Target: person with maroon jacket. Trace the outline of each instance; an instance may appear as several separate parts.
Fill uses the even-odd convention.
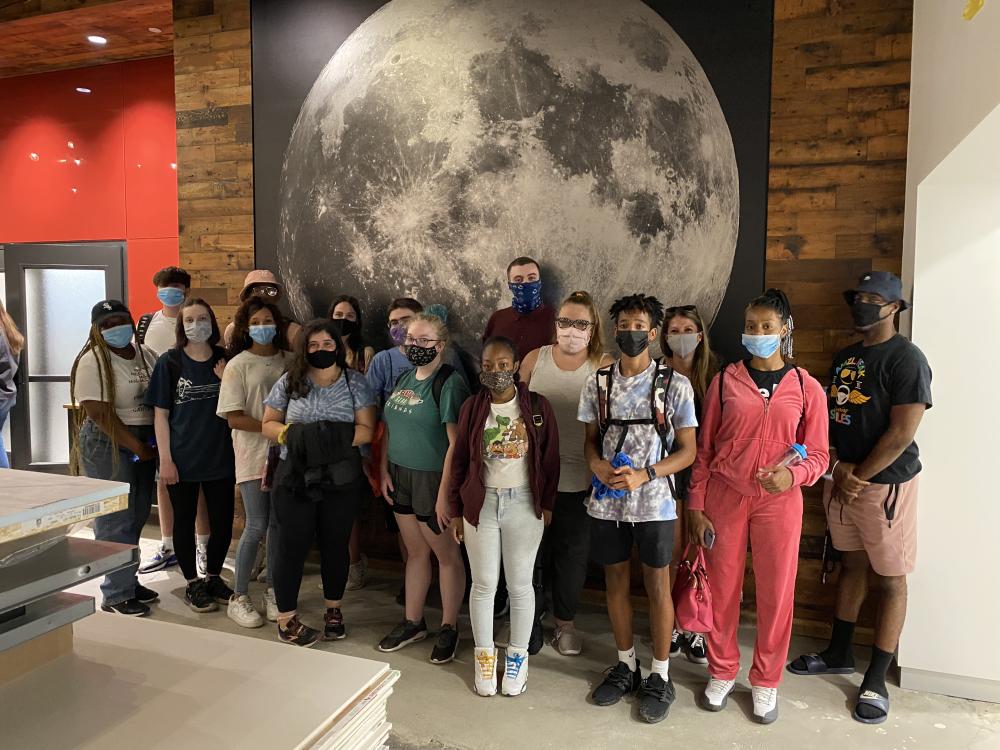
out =
[[[541,291],[542,287],[541,273],[538,263],[530,257],[518,257],[510,263],[507,270],[508,286],[512,294],[512,306],[495,311],[488,320],[483,336],[484,342],[497,335],[512,340],[521,356],[552,342],[556,311],[542,301]]]
[[[442,527],[450,524],[455,542],[465,541],[473,578],[469,610],[476,648],[474,662],[476,691],[485,697],[497,694],[496,664],[497,654],[493,638],[493,603],[502,561],[510,593],[511,633],[502,682],[502,692],[513,697],[525,691],[528,668],[528,647],[535,607],[532,579],[536,555],[546,525],[550,522],[558,490],[560,467],[558,428],[553,410],[545,397],[531,391],[515,377],[520,363],[515,345],[508,339],[497,337],[488,339],[483,349],[480,378],[484,389],[465,402],[459,415],[457,436],[449,449],[436,510]]]

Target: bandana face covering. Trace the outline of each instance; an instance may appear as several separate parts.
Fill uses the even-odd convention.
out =
[[[501,393],[513,386],[515,373],[514,371],[482,371],[479,376],[481,384],[489,390],[496,393]]]
[[[558,329],[556,334],[557,342],[560,348],[570,354],[576,354],[587,348],[591,338],[590,332],[583,332],[579,331],[574,328],[568,329]]]
[[[616,336],[615,341],[622,353],[630,357],[637,357],[649,347],[649,331],[619,331]]]
[[[411,345],[407,347],[406,356],[408,361],[416,367],[426,366],[434,360],[438,353],[435,346],[427,347],[420,347],[415,345]]]
[[[517,313],[524,315],[528,314],[538,308],[541,304],[541,279],[536,281],[521,283],[509,283],[509,288],[513,296],[512,306]]]

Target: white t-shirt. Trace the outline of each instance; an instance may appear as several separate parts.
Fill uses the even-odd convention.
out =
[[[492,488],[514,488],[529,485],[529,472],[526,458],[528,451],[528,437],[526,425],[522,417],[517,397],[510,401],[504,404],[491,403],[490,414],[485,424],[483,436],[484,475],[485,485]]]
[[[154,313],[153,317],[148,326],[144,337],[143,346],[147,347],[160,356],[176,344],[176,328],[177,318],[166,317],[161,310]]]
[[[234,357],[226,366],[220,388],[217,410],[218,416],[223,417],[229,412],[242,411],[248,416],[261,420],[264,410],[264,400],[291,362],[292,354],[284,351],[268,357],[258,355],[247,350]],[[236,479],[238,483],[261,478],[270,441],[260,433],[241,430],[232,430],[235,459]]]
[[[138,355],[131,359],[126,359],[109,352],[115,391],[114,409],[124,425],[149,425],[153,423],[153,410],[143,403],[152,370],[155,365],[156,359],[152,352],[143,347],[142,351],[145,359],[145,365]],[[107,373],[99,372],[97,357],[93,351],[88,351],[79,361],[76,374],[74,394],[77,402],[94,401],[108,403],[110,400],[109,387],[106,379],[102,392],[101,377],[107,378]]]

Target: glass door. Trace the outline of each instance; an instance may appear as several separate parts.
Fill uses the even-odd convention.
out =
[[[91,309],[99,300],[111,298],[125,301],[125,242],[103,242],[99,243],[7,244],[3,248],[7,308],[25,336],[26,341],[18,374],[18,399],[10,418],[12,467],[63,473],[68,471],[70,444],[69,382],[72,365],[89,334]]]

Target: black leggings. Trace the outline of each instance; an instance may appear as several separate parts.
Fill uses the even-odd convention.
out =
[[[278,551],[275,570],[272,581],[279,611],[285,613],[296,610],[305,560],[314,539],[319,547],[321,562],[321,574],[325,599],[339,601],[344,596],[350,564],[348,543],[353,525],[360,512],[362,480],[335,487],[328,495],[318,502],[277,483],[272,491],[273,510],[277,520]]]
[[[198,578],[195,554],[195,521],[197,513],[199,486],[203,489],[209,518],[210,534],[207,550],[207,574],[219,575],[232,540],[235,500],[235,477],[199,482],[193,481],[182,481],[167,487],[174,514],[174,548],[180,568],[188,581]]]
[[[576,615],[581,594],[586,578],[590,546],[590,519],[584,503],[590,491],[572,493],[558,492],[551,524],[547,530],[548,580],[552,594],[554,614],[558,620],[573,621]]]

